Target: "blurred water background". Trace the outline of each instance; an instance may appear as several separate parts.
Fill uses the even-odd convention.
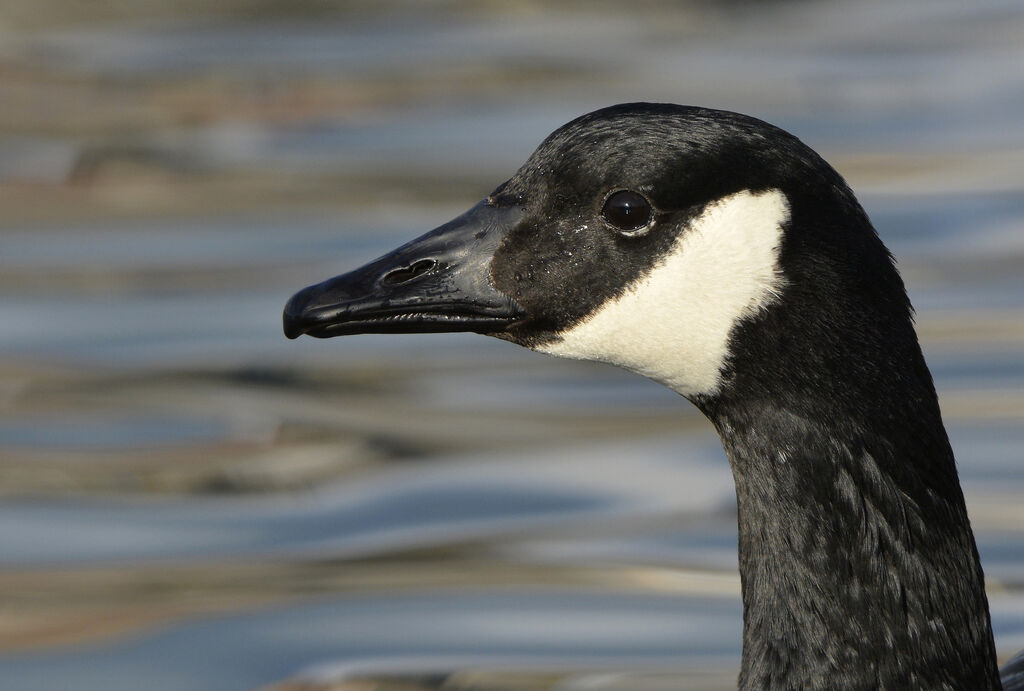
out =
[[[284,340],[279,312],[291,292],[368,260],[466,209],[512,173],[547,133],[578,114],[615,102],[651,100],[705,105],[756,114],[799,135],[846,175],[901,265],[944,408],[988,579],[997,643],[1002,658],[1024,646],[1024,7],[1018,0],[813,2],[348,2],[6,0],[0,12],[0,683],[3,689],[654,689],[735,687],[741,628],[732,477],[712,429],[684,400],[657,385],[607,367],[558,361],[475,335]]]

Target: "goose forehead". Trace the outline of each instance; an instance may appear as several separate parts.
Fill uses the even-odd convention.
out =
[[[671,249],[616,297],[603,302],[577,323],[557,333],[556,338],[536,347],[543,352],[569,358],[601,361],[619,365],[667,385],[683,395],[715,394],[721,386],[723,370],[730,356],[730,336],[737,324],[756,315],[778,299],[785,282],[780,266],[780,253],[784,229],[789,219],[789,204],[781,190],[758,192],[742,191],[714,201],[679,235]]]

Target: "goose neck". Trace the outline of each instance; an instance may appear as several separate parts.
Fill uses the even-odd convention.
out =
[[[728,454],[735,481],[738,502],[739,558],[744,604],[744,646],[741,689],[806,688],[1000,688],[982,571],[957,478],[953,457],[940,419],[929,426],[931,436],[895,439],[854,424],[840,425],[790,410],[761,406],[739,407],[712,415]]]

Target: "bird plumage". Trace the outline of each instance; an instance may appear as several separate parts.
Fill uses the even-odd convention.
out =
[[[909,300],[893,261],[852,192],[836,171],[794,136],[759,120],[734,113],[666,104],[626,104],[589,113],[554,131],[510,179],[470,212],[369,265],[302,291],[285,308],[286,333],[327,337],[344,333],[458,330],[486,333],[545,353],[615,363],[664,383],[690,399],[716,427],[729,459],[737,489],[740,565],[745,610],[741,689],[1000,689],[984,579],[930,373],[918,345]],[[1022,678],[1020,660],[1005,673],[1008,689]]]

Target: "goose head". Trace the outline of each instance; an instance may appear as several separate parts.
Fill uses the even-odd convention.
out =
[[[905,292],[889,256],[845,182],[820,156],[788,133],[752,117],[702,108],[638,103],[611,107],[580,117],[552,133],[514,175],[466,213],[368,265],[298,292],[284,311],[284,331],[291,339],[303,334],[324,338],[354,333],[468,331],[487,334],[554,355],[613,363],[658,381],[696,401],[710,400],[724,393],[799,384],[799,373],[826,364],[827,353],[858,347],[862,363],[892,343],[914,341]]]

